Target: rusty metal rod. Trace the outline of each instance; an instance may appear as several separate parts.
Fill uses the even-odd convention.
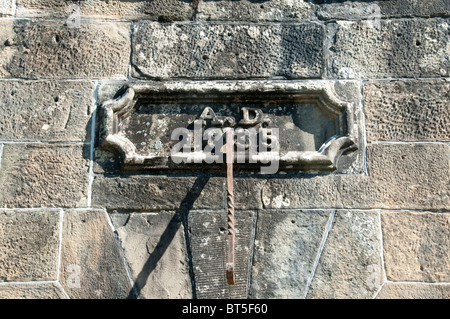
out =
[[[228,130],[226,133],[226,154],[227,176],[227,206],[228,210],[227,217],[228,232],[227,239],[227,250],[226,271],[226,275],[227,281],[229,285],[234,285],[235,283],[234,257],[235,235],[235,227],[234,204],[233,174],[234,148],[234,134],[232,130]]]

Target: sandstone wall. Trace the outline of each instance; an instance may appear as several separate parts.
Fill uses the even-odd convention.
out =
[[[0,0],[0,298],[445,298],[450,298],[450,165],[450,2],[445,0],[415,1],[408,0],[364,1],[319,0],[188,0],[118,1]],[[98,148],[98,106],[115,95],[125,82],[178,81],[318,81],[346,100],[356,101],[363,120],[358,123],[363,147],[358,166],[344,174],[251,176],[238,174],[235,179],[237,231],[236,253],[237,285],[227,286],[223,272],[226,231],[226,187],[224,175],[198,172],[190,174],[161,173],[127,174],[120,171],[117,156]]]

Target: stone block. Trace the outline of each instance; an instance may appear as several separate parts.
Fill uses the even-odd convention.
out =
[[[0,205],[5,207],[86,207],[87,203],[89,145],[70,145],[36,143],[34,144],[4,144],[1,161],[0,180]]]
[[[364,102],[366,133],[368,141],[450,141],[450,107],[450,82],[446,80],[413,80],[409,81],[369,81],[364,84]]]
[[[328,211],[260,211],[258,215],[252,271],[252,278],[250,292],[250,298],[260,299],[275,298],[282,298],[295,299],[304,298],[308,285],[325,231],[332,212]]]
[[[71,299],[126,299],[131,291],[131,282],[126,269],[121,251],[109,223],[107,213],[102,210],[66,210],[64,214],[61,253],[60,282]]]
[[[394,0],[350,2],[346,1],[334,1],[320,0],[315,2],[319,4],[317,11],[318,18],[322,20],[358,20],[367,19],[371,20],[375,23],[379,19],[389,17],[396,17],[400,18],[407,17],[432,17],[439,16],[448,17],[450,14],[450,5],[448,1],[444,0],[413,1],[409,0]]]
[[[296,24],[226,24],[222,23],[206,24],[202,23],[164,24],[141,22],[134,24],[132,64],[134,77],[163,79],[170,78],[217,78],[221,79],[286,77],[291,78],[320,78],[323,73],[323,49],[324,27],[318,23]]]
[[[379,299],[446,299],[450,299],[450,284],[438,284],[416,283],[400,283],[387,282],[383,286],[376,298]]]
[[[450,236],[449,232],[450,220],[450,213],[412,212],[404,211],[406,212],[382,212],[382,221],[384,254],[386,269],[387,280],[396,281],[433,282],[449,282],[450,278]]]
[[[12,141],[16,140],[23,141],[65,141],[78,142],[90,141],[90,115],[92,111],[92,107],[94,92],[94,86],[93,82],[53,81],[15,81],[3,80],[0,86],[0,103],[2,107],[0,111],[0,140]]]
[[[371,211],[337,211],[330,231],[318,263],[307,297],[309,299],[347,299],[351,298],[364,299],[373,298],[383,282],[382,254],[379,217],[379,212]]]
[[[236,1],[216,0],[218,1],[204,0],[198,1],[198,9],[195,16],[196,20],[217,21],[296,21],[313,18],[315,6],[308,1],[300,0],[296,1],[288,0],[278,0],[254,1],[250,0]]]
[[[449,77],[450,63],[448,56],[448,34],[449,26],[448,19],[409,19],[407,20],[382,20],[377,24],[367,21],[356,22],[340,21],[328,25],[328,35],[326,47],[328,54],[328,75],[335,78],[386,78]]]
[[[180,299],[192,298],[192,285],[189,270],[189,261],[181,213],[167,212],[119,212],[115,211],[110,214],[134,280],[134,290],[130,293],[129,298],[160,299]]]
[[[199,211],[197,212],[190,212],[188,216],[188,225],[189,239],[192,257],[192,264],[195,281],[196,295],[198,299],[215,299],[219,298],[232,299],[243,299],[247,298],[250,273],[251,258],[253,249],[254,229],[254,225],[256,216],[255,212],[249,211],[235,211],[235,229],[236,233],[235,240],[235,285],[228,285],[226,277],[227,237],[227,211],[214,212],[210,211]]]
[[[52,283],[47,283],[43,284],[37,283],[28,283],[24,284],[16,284],[0,285],[0,299],[4,300],[5,299],[66,299],[66,297],[62,291],[59,285]]]
[[[448,209],[450,200],[449,185],[450,177],[448,173],[450,168],[450,145],[442,143],[382,143],[372,145],[367,149],[369,177],[368,184],[359,191],[367,190],[366,194],[371,195],[372,207],[366,208],[405,209]],[[354,183],[358,177],[347,180],[340,193],[347,198],[343,205],[351,204],[352,199],[361,206],[365,206],[363,198],[353,197],[354,187],[358,187],[358,183]],[[374,192],[369,194],[371,188]]]
[[[349,176],[339,175],[317,176],[276,177],[265,180],[249,180],[246,184],[253,183],[254,190],[261,190],[261,200],[263,207],[272,209],[343,208],[370,209],[374,208],[395,209],[448,209],[449,197],[448,185],[449,181],[449,161],[449,145],[442,143],[375,143],[367,146],[367,157],[369,176]],[[236,202],[237,208],[241,205],[246,205],[244,199]],[[254,206],[259,203],[253,200]],[[253,187],[247,184],[247,188]]]
[[[35,21],[34,20],[0,20],[0,62],[0,77],[9,77],[34,79],[45,78],[71,79],[76,78],[126,78],[128,73],[130,50],[130,23],[118,22],[103,22],[83,20],[78,24],[55,20]]]
[[[193,14],[193,7],[191,1],[165,0],[154,0],[150,1],[146,0],[128,1],[130,0],[108,1],[97,0],[81,1],[47,0],[17,0],[17,17],[65,17],[72,20],[76,17],[84,18],[134,20],[147,19],[168,22],[178,20],[190,20]]]
[[[0,17],[9,16],[10,16],[14,15],[15,7],[15,1],[13,0],[1,0],[0,3]]]
[[[0,210],[0,277],[0,281],[48,281],[57,279],[57,270],[59,238],[60,212],[56,211],[32,210]],[[7,293],[4,290],[0,295]]]
[[[134,176],[110,177],[96,177],[92,187],[92,204],[96,207],[105,207],[111,209],[163,210],[170,210],[187,211],[193,209],[224,209],[226,204],[225,201],[225,179],[216,177],[212,178],[203,176],[193,177],[180,177],[136,175]]]

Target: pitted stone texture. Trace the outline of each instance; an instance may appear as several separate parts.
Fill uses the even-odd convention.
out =
[[[379,217],[379,213],[374,211],[337,211],[333,223],[324,247],[308,293],[307,298],[328,299],[373,298],[383,282],[382,258]]]
[[[221,209],[225,208],[225,179],[221,178],[197,177],[139,176],[130,176],[126,177],[99,177],[95,178],[92,188],[92,202],[95,207],[104,207],[112,209],[164,210],[216,209]]]
[[[0,210],[0,281],[33,281],[37,280],[48,281],[57,279],[57,269],[59,237],[60,211],[45,211],[41,210],[33,211],[10,211]]]
[[[195,281],[196,294],[197,298],[204,299],[214,299],[219,298],[232,299],[236,298],[241,299],[247,298],[248,291],[247,290],[250,274],[250,268],[254,235],[255,212],[247,211],[235,211],[235,218],[235,281],[235,285],[228,285],[226,278],[227,236],[227,212],[198,211],[196,212],[190,212],[188,216],[188,227],[192,258],[192,264]]]
[[[162,24],[141,22],[134,25],[133,53],[132,58],[133,76],[143,78],[147,77],[154,78],[234,78],[263,78],[281,76],[290,78],[321,77],[323,72],[323,49],[324,27],[317,23],[301,24],[212,24],[197,23],[177,24]]]
[[[128,277],[122,254],[120,250],[108,221],[107,213],[102,210],[66,210],[64,214],[61,251],[60,282],[70,298],[81,299],[93,298],[98,299],[126,299],[131,289],[131,283]]]
[[[448,17],[450,14],[450,3],[445,0],[430,0],[426,1],[414,0],[394,0],[372,1],[351,2],[345,1],[334,1],[320,0],[314,2],[321,4],[318,8],[317,16],[321,19],[355,20],[368,19],[376,23],[378,19],[389,17],[423,17],[444,16]]]
[[[372,21],[352,22],[341,21],[328,25],[328,37],[326,46],[329,53],[328,63],[329,67],[329,76],[337,78],[385,78],[402,77],[406,78],[421,77],[448,77],[450,68],[449,49],[449,19],[410,19],[408,20],[382,20],[377,24],[373,24]]]
[[[13,0],[1,0],[0,3],[0,17],[7,16],[11,16],[14,14],[15,6],[15,1]]]
[[[378,294],[376,298],[379,299],[450,299],[450,284],[438,284],[416,283],[394,283],[390,282],[384,284],[382,288]]]
[[[90,22],[85,20],[81,21],[79,27],[63,21],[50,20],[44,21],[18,20],[1,20],[0,25],[0,60],[0,77],[15,77],[36,79],[41,78],[57,78],[61,79],[84,78],[125,78],[128,74],[128,69],[130,50],[130,27],[128,23],[116,22]]]
[[[398,143],[380,144],[370,144],[367,149],[367,156],[369,176],[312,176],[300,178],[273,178],[265,180],[250,180],[246,183],[252,183],[255,190],[261,189],[261,201],[264,208],[276,209],[315,208],[346,208],[369,209],[374,208],[397,209],[447,209],[449,201],[449,155],[450,149],[449,145],[443,143],[423,144],[419,143],[409,144]],[[236,208],[246,205],[245,198],[236,202]],[[252,200],[253,205],[258,205],[258,201]],[[251,184],[245,187],[252,188]]]
[[[0,205],[4,207],[86,207],[87,202],[89,147],[78,145],[40,144],[4,144],[3,149],[0,174]]]
[[[198,8],[195,18],[199,20],[213,21],[217,20],[222,21],[297,21],[313,17],[314,11],[314,5],[302,0],[268,0],[262,1],[246,0],[238,1],[216,0],[200,0],[198,4]]]
[[[53,283],[47,283],[43,284],[35,283],[29,283],[25,284],[0,285],[0,299],[62,299],[66,299],[66,297],[57,284]]]
[[[387,279],[393,281],[436,282],[450,282],[450,234],[449,230],[450,224],[450,213],[435,213],[425,212],[421,213],[413,212],[382,212],[382,219],[384,254],[386,269]]]
[[[192,298],[192,286],[189,271],[189,264],[181,213],[165,212],[161,211],[152,213],[142,212],[125,213],[121,212],[112,212],[111,216],[124,252],[127,261],[129,265],[135,282],[133,291],[130,291],[129,298],[135,298],[137,293],[139,298],[150,299],[180,299]]]
[[[250,297],[255,299],[266,298],[286,298],[295,299],[304,298],[307,288],[308,281],[311,276],[327,224],[331,215],[331,211],[260,211],[258,215],[258,219],[256,231],[254,259],[252,269],[252,279],[250,291]]]
[[[94,93],[94,86],[93,82],[19,81],[12,81],[6,80],[1,82],[0,91],[0,103],[2,107],[0,111],[0,140],[41,141],[88,141],[90,137],[90,125],[89,121]]]
[[[72,18],[79,17],[83,18],[120,19],[133,20],[144,19],[157,20],[165,22],[180,20],[190,20],[193,14],[192,0],[154,0],[150,1],[146,0],[138,0],[132,1],[128,0],[110,1],[95,0],[83,1],[43,0],[18,0],[16,15],[19,17],[55,17]]]
[[[410,81],[371,81],[364,84],[364,99],[365,121],[367,129],[367,137],[368,141],[382,140],[387,141],[450,141],[450,82],[445,80],[412,80]]]

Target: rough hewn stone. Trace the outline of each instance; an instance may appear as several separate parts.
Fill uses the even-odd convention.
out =
[[[250,292],[250,297],[258,299],[263,298],[290,298],[295,299],[304,298],[308,281],[311,276],[321,243],[331,211],[259,211],[256,232],[254,258],[252,268],[252,278]]]
[[[448,36],[449,24],[448,19],[409,19],[407,20],[381,20],[378,25],[370,21],[356,22],[339,21],[328,25],[328,42],[326,46],[329,53],[328,65],[329,69],[329,76],[340,78],[385,78],[402,77],[406,78],[421,77],[442,77],[449,76],[450,62],[448,58],[449,50],[449,40]]]
[[[127,177],[96,177],[93,184],[92,202],[95,207],[104,207],[114,209],[162,210],[217,209],[223,209],[225,206],[225,179],[221,178],[211,178],[203,176],[195,177],[134,176]]]
[[[131,283],[128,277],[122,254],[116,241],[112,230],[108,223],[106,211],[101,210],[66,210],[64,214],[61,253],[60,282],[70,298],[81,299],[89,298],[100,299],[125,299],[131,291]]]
[[[57,274],[58,250],[59,238],[60,211],[49,211],[37,210],[28,211],[0,210],[0,281],[14,281],[57,280]]]
[[[364,107],[368,141],[382,140],[387,141],[450,141],[450,91],[450,82],[446,80],[412,80],[410,81],[371,81],[364,84]]]
[[[130,267],[135,282],[133,291],[129,293],[129,298],[135,298],[137,293],[139,298],[152,299],[165,299],[192,298],[192,285],[189,270],[189,262],[181,213],[161,212],[152,213],[142,212],[127,213],[114,211],[111,215],[127,261]]]
[[[87,202],[89,146],[73,145],[63,145],[39,143],[35,144],[5,144],[3,148],[0,175],[0,205],[4,207],[75,207],[86,206]]]
[[[435,282],[450,282],[450,277],[449,269],[450,267],[450,235],[449,231],[450,221],[450,213],[384,212],[382,212],[382,220],[384,255],[386,267],[387,280],[396,281]]]
[[[133,76],[138,77],[163,78],[232,78],[269,77],[282,76],[292,78],[321,77],[323,72],[323,49],[324,27],[317,23],[301,24],[208,24],[200,23],[178,24],[161,24],[141,22],[134,25],[133,52],[132,58]]]
[[[375,191],[379,194],[371,193],[373,200],[377,200],[371,208],[375,208],[416,209],[447,209],[450,201],[449,183],[450,179],[449,171],[450,167],[450,144],[422,144],[394,143],[392,144],[375,144],[367,149],[369,175],[372,177],[366,187]],[[359,206],[365,206],[364,201],[357,196],[352,198],[354,187],[359,184],[353,182],[359,178],[355,177],[352,182],[350,178],[340,192],[347,200],[342,203],[349,208],[353,198]]]
[[[130,50],[130,37],[129,24],[120,22],[101,22],[81,21],[79,26],[62,21],[52,20],[41,21],[21,20],[1,20],[0,25],[0,66],[0,77],[41,78],[123,78],[128,75],[128,70]]]
[[[193,8],[190,0],[185,1],[171,0],[154,0],[150,1],[146,0],[128,1],[130,0],[108,1],[97,0],[81,1],[47,0],[17,0],[17,17],[67,17],[68,19],[78,17],[84,18],[121,19],[133,20],[142,19],[147,19],[163,21],[188,20],[192,17],[193,12]]]
[[[28,283],[26,284],[16,284],[0,285],[0,299],[62,299],[66,299],[66,297],[57,284],[52,283],[38,284],[40,283],[33,284]]]
[[[383,281],[382,259],[379,217],[379,213],[372,211],[337,211],[333,223],[308,292],[307,298],[345,299],[350,298],[373,298]]]
[[[314,2],[322,4],[318,7],[317,14],[320,19],[328,19],[351,20],[368,19],[376,22],[376,19],[391,17],[419,17],[450,16],[450,3],[445,0],[430,0],[426,1],[414,0],[393,0],[352,2],[344,1],[332,1],[322,0]]]
[[[254,1],[250,0],[236,1],[216,0],[218,1],[204,0],[200,0],[198,4],[198,8],[195,18],[199,20],[216,21],[214,20],[225,21],[283,21],[302,20],[308,18],[312,18],[314,11],[314,6],[307,1],[299,0],[294,1],[290,0],[278,0]]]
[[[15,81],[3,80],[0,87],[0,103],[2,107],[0,111],[0,140],[61,141],[88,141],[90,137],[90,125],[89,120],[92,109],[92,103],[94,92],[94,86],[93,82],[51,81]]]
[[[367,209],[374,208],[397,209],[448,209],[449,197],[448,185],[449,181],[449,155],[450,149],[449,145],[442,143],[425,144],[419,143],[393,143],[368,145],[367,154],[369,176],[304,176],[300,178],[273,178],[265,180],[257,179],[253,180],[253,186],[256,191],[261,189],[261,200],[264,208],[348,208]],[[245,199],[236,202],[237,207],[245,206]],[[258,205],[258,201],[252,200],[253,205]],[[252,183],[250,179],[247,184]]]
[[[255,212],[247,211],[235,211],[235,228],[236,232],[235,243],[235,285],[228,285],[226,278],[227,236],[227,214],[225,211],[217,212],[190,212],[188,218],[189,238],[192,256],[192,264],[195,281],[196,294],[197,298],[203,299],[218,298],[233,298],[246,299],[248,293],[247,289],[250,275],[250,266],[253,246],[254,230]]]
[[[0,17],[7,16],[11,16],[14,14],[15,8],[15,1],[13,0],[2,0],[0,3]]]
[[[384,284],[381,290],[378,294],[376,298],[379,299],[450,299],[450,284],[438,284],[416,283],[394,283],[390,282]]]

